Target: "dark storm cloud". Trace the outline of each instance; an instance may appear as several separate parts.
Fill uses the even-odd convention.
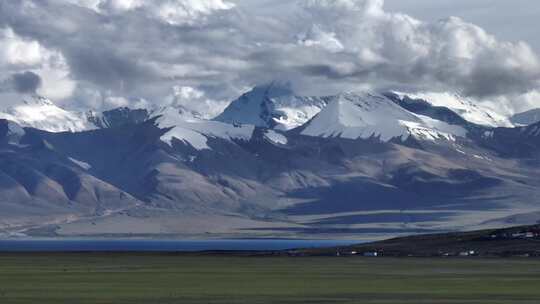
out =
[[[127,90],[132,90],[141,82],[148,81],[156,77],[149,68],[144,66],[138,62],[136,58],[116,54],[112,49],[87,48],[70,48],[67,54],[67,59],[70,64],[71,70],[75,77],[85,81],[89,81],[98,86],[106,89]]]
[[[13,74],[11,78],[13,84],[13,88],[19,93],[36,93],[37,89],[42,85],[42,81],[40,76],[30,71],[25,71],[27,72]]]

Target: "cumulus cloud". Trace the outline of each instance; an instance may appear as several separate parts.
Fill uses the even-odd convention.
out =
[[[24,39],[15,34],[11,28],[2,28],[0,31],[0,45],[2,46],[0,49],[0,64],[4,67],[10,66],[15,67],[21,66],[24,67],[34,67],[42,63],[42,62],[49,54],[48,50],[42,47],[37,41]]]
[[[151,1],[141,0],[66,0],[70,3],[91,9],[98,13],[111,15],[124,13],[136,10],[143,12],[149,17],[156,18],[162,21],[173,25],[190,24],[197,22],[202,18],[218,10],[227,10],[233,8],[235,4],[221,0],[155,0]]]
[[[455,17],[451,17],[434,23],[423,22],[406,15],[388,13],[383,11],[383,1],[337,0],[311,0],[304,6],[312,22],[318,23],[319,31],[333,33],[332,38],[343,44],[342,55],[337,61],[347,62],[354,67],[347,73],[328,73],[333,77],[369,79],[375,82],[399,85],[405,84],[431,86],[438,88],[459,90],[463,94],[482,97],[526,91],[536,88],[540,77],[540,67],[538,57],[525,42],[512,43],[499,41],[479,27]],[[329,71],[335,70],[336,60],[333,58],[321,64]],[[327,73],[319,62],[319,68],[309,71]],[[328,41],[329,46],[334,42]]]
[[[336,39],[336,33],[332,32],[326,32],[320,29],[320,26],[314,25],[310,30],[303,35],[301,33],[299,43],[303,44],[308,47],[313,46],[317,46],[334,53],[340,52],[344,50],[344,47],[340,40]]]
[[[305,94],[331,94],[343,90],[390,88],[455,91],[465,95],[508,103],[518,96],[533,96],[540,83],[540,59],[526,42],[501,41],[478,26],[456,17],[451,17],[435,22],[425,22],[404,14],[385,12],[383,0],[314,0],[257,2],[240,0],[21,0],[0,2],[0,41],[10,40],[10,47],[0,49],[0,63],[10,75],[29,70],[42,78],[40,91],[80,106],[109,107],[113,105],[137,104],[160,105],[170,103],[188,105],[201,112],[219,109],[225,102],[238,96],[245,88],[277,79],[291,82],[294,88]]]
[[[9,93],[31,94],[38,93],[46,95],[51,98],[58,99],[66,98],[72,95],[75,85],[74,81],[70,77],[70,68],[61,52],[48,48],[35,39],[23,37],[14,32],[11,27],[3,27],[0,25],[0,72],[0,81],[2,84],[2,93]],[[7,103],[3,99],[2,103]]]
[[[209,119],[213,118],[222,113],[227,105],[227,101],[222,101],[214,100],[206,96],[205,92],[194,87],[177,85],[173,87],[172,92],[166,99],[166,105],[170,105],[181,110],[188,111],[193,115],[196,117]]]

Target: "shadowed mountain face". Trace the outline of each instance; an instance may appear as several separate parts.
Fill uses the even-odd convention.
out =
[[[9,122],[0,120],[0,130],[8,130],[8,132],[0,132],[4,136],[0,141],[0,191],[2,215],[0,215],[0,221],[8,228],[12,226],[34,226],[49,223],[60,223],[67,222],[80,216],[101,216],[115,211],[137,206],[140,202],[127,192],[95,176],[86,170],[90,165],[69,156],[65,151],[58,149],[46,140],[41,131],[30,129],[18,129],[23,132],[14,137],[9,130]]]
[[[524,126],[534,124],[540,122],[540,109],[533,109],[528,111],[516,114],[511,117],[511,121],[515,124],[518,125],[522,125]]]
[[[540,204],[540,184],[538,126],[514,128],[495,128],[470,123],[447,108],[434,108],[430,104],[408,102],[407,107],[379,95],[373,105],[368,98],[347,95],[347,98],[330,98],[330,104],[300,128],[284,132],[257,126],[250,136],[235,137],[235,129],[246,130],[240,125],[229,126],[219,132],[211,128],[223,128],[223,123],[191,122],[165,128],[160,125],[161,117],[147,119],[147,112],[124,109],[106,115],[108,123],[103,129],[74,133],[52,133],[30,128],[23,128],[5,120],[0,123],[0,231],[38,235],[126,235],[330,237],[363,237],[367,234],[392,234],[467,229],[478,227],[536,222]],[[190,138],[163,140],[173,129],[176,135],[187,129],[207,141],[201,146],[192,145]],[[385,131],[386,140],[376,133],[380,125],[396,127]],[[324,131],[324,135],[305,133],[314,129]],[[375,111],[380,114],[375,122],[369,114]]]
[[[126,107],[106,111],[100,114],[91,113],[87,114],[89,122],[99,128],[111,128],[134,124],[141,123],[149,119],[150,115],[147,110],[143,109],[137,109],[133,110]]]

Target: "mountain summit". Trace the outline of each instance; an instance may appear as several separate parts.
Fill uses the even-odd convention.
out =
[[[270,84],[256,87],[231,103],[222,114],[216,117],[215,120],[227,123],[249,124],[255,126],[283,130],[289,130],[301,126],[322,110],[327,104],[329,99],[325,97],[304,97],[295,95],[290,84],[275,82]]]
[[[304,135],[330,137],[340,137],[354,139],[375,137],[387,142],[393,138],[405,140],[410,136],[425,140],[446,139],[450,140],[457,136],[466,136],[466,131],[458,126],[452,126],[444,122],[435,120],[428,117],[409,112],[382,95],[371,93],[344,93],[333,97],[329,105],[325,108],[312,120],[306,124],[302,133]]]

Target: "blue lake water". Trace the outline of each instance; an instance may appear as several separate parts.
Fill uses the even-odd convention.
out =
[[[124,240],[102,239],[49,239],[45,240],[15,239],[9,239],[7,240],[0,240],[0,252],[115,252],[189,252],[212,251],[251,251],[284,250],[302,248],[316,248],[342,246],[362,243],[362,241],[340,240],[298,240],[276,239],[252,239],[208,240],[145,240],[136,239]]]

